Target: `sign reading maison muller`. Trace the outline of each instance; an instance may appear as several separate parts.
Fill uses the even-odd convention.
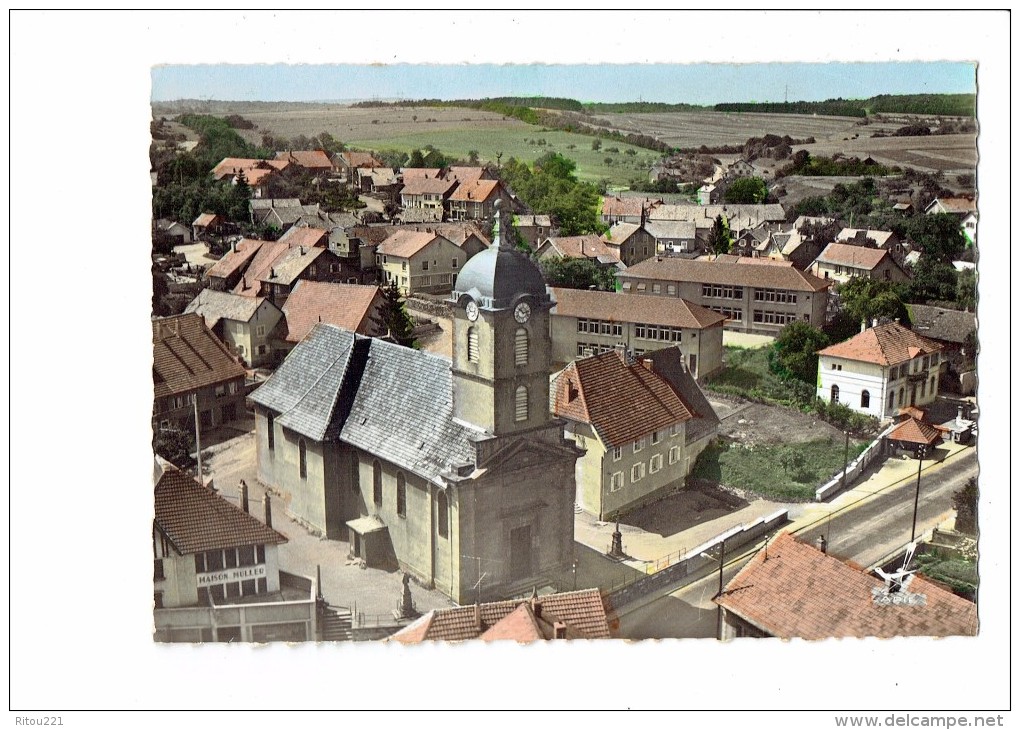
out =
[[[265,578],[267,574],[265,564],[259,565],[233,568],[207,573],[201,573],[197,575],[197,582],[199,587],[250,580],[261,578]]]

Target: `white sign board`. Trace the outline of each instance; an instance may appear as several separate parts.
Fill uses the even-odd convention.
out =
[[[265,564],[260,565],[230,568],[213,572],[201,573],[197,575],[197,582],[200,587],[265,578],[267,575]]]

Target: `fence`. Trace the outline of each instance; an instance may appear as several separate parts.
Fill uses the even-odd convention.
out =
[[[883,444],[886,436],[898,424],[890,424],[859,456],[846,467],[846,485],[848,486],[883,452]],[[836,495],[843,489],[844,481],[844,471],[841,470],[828,482],[815,490],[815,501],[823,501]]]
[[[747,525],[739,525],[682,554],[674,553],[646,566],[646,571],[651,566],[658,566],[676,556],[676,562],[654,570],[651,575],[638,576],[634,579],[622,582],[619,587],[612,586],[609,591],[613,607],[618,612],[623,607],[667,590],[674,590],[682,580],[710,566],[717,566],[719,557],[704,554],[725,542],[728,551],[744,546],[788,521],[788,510],[782,509],[770,515],[762,517]]]

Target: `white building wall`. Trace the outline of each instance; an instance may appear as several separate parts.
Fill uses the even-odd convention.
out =
[[[839,390],[838,401],[855,411],[879,418],[883,418],[886,399],[886,369],[882,365],[861,362],[828,356],[820,356],[817,389],[817,396],[827,402],[831,401],[832,385],[838,386]],[[861,408],[861,396],[865,390],[869,392],[870,398],[868,408]]]

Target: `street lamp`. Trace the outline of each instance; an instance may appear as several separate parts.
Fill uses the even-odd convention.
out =
[[[911,543],[915,542],[916,532],[916,525],[919,497],[922,464],[923,460],[927,453],[927,444],[922,444],[917,447],[918,468],[913,515],[911,539]]]

